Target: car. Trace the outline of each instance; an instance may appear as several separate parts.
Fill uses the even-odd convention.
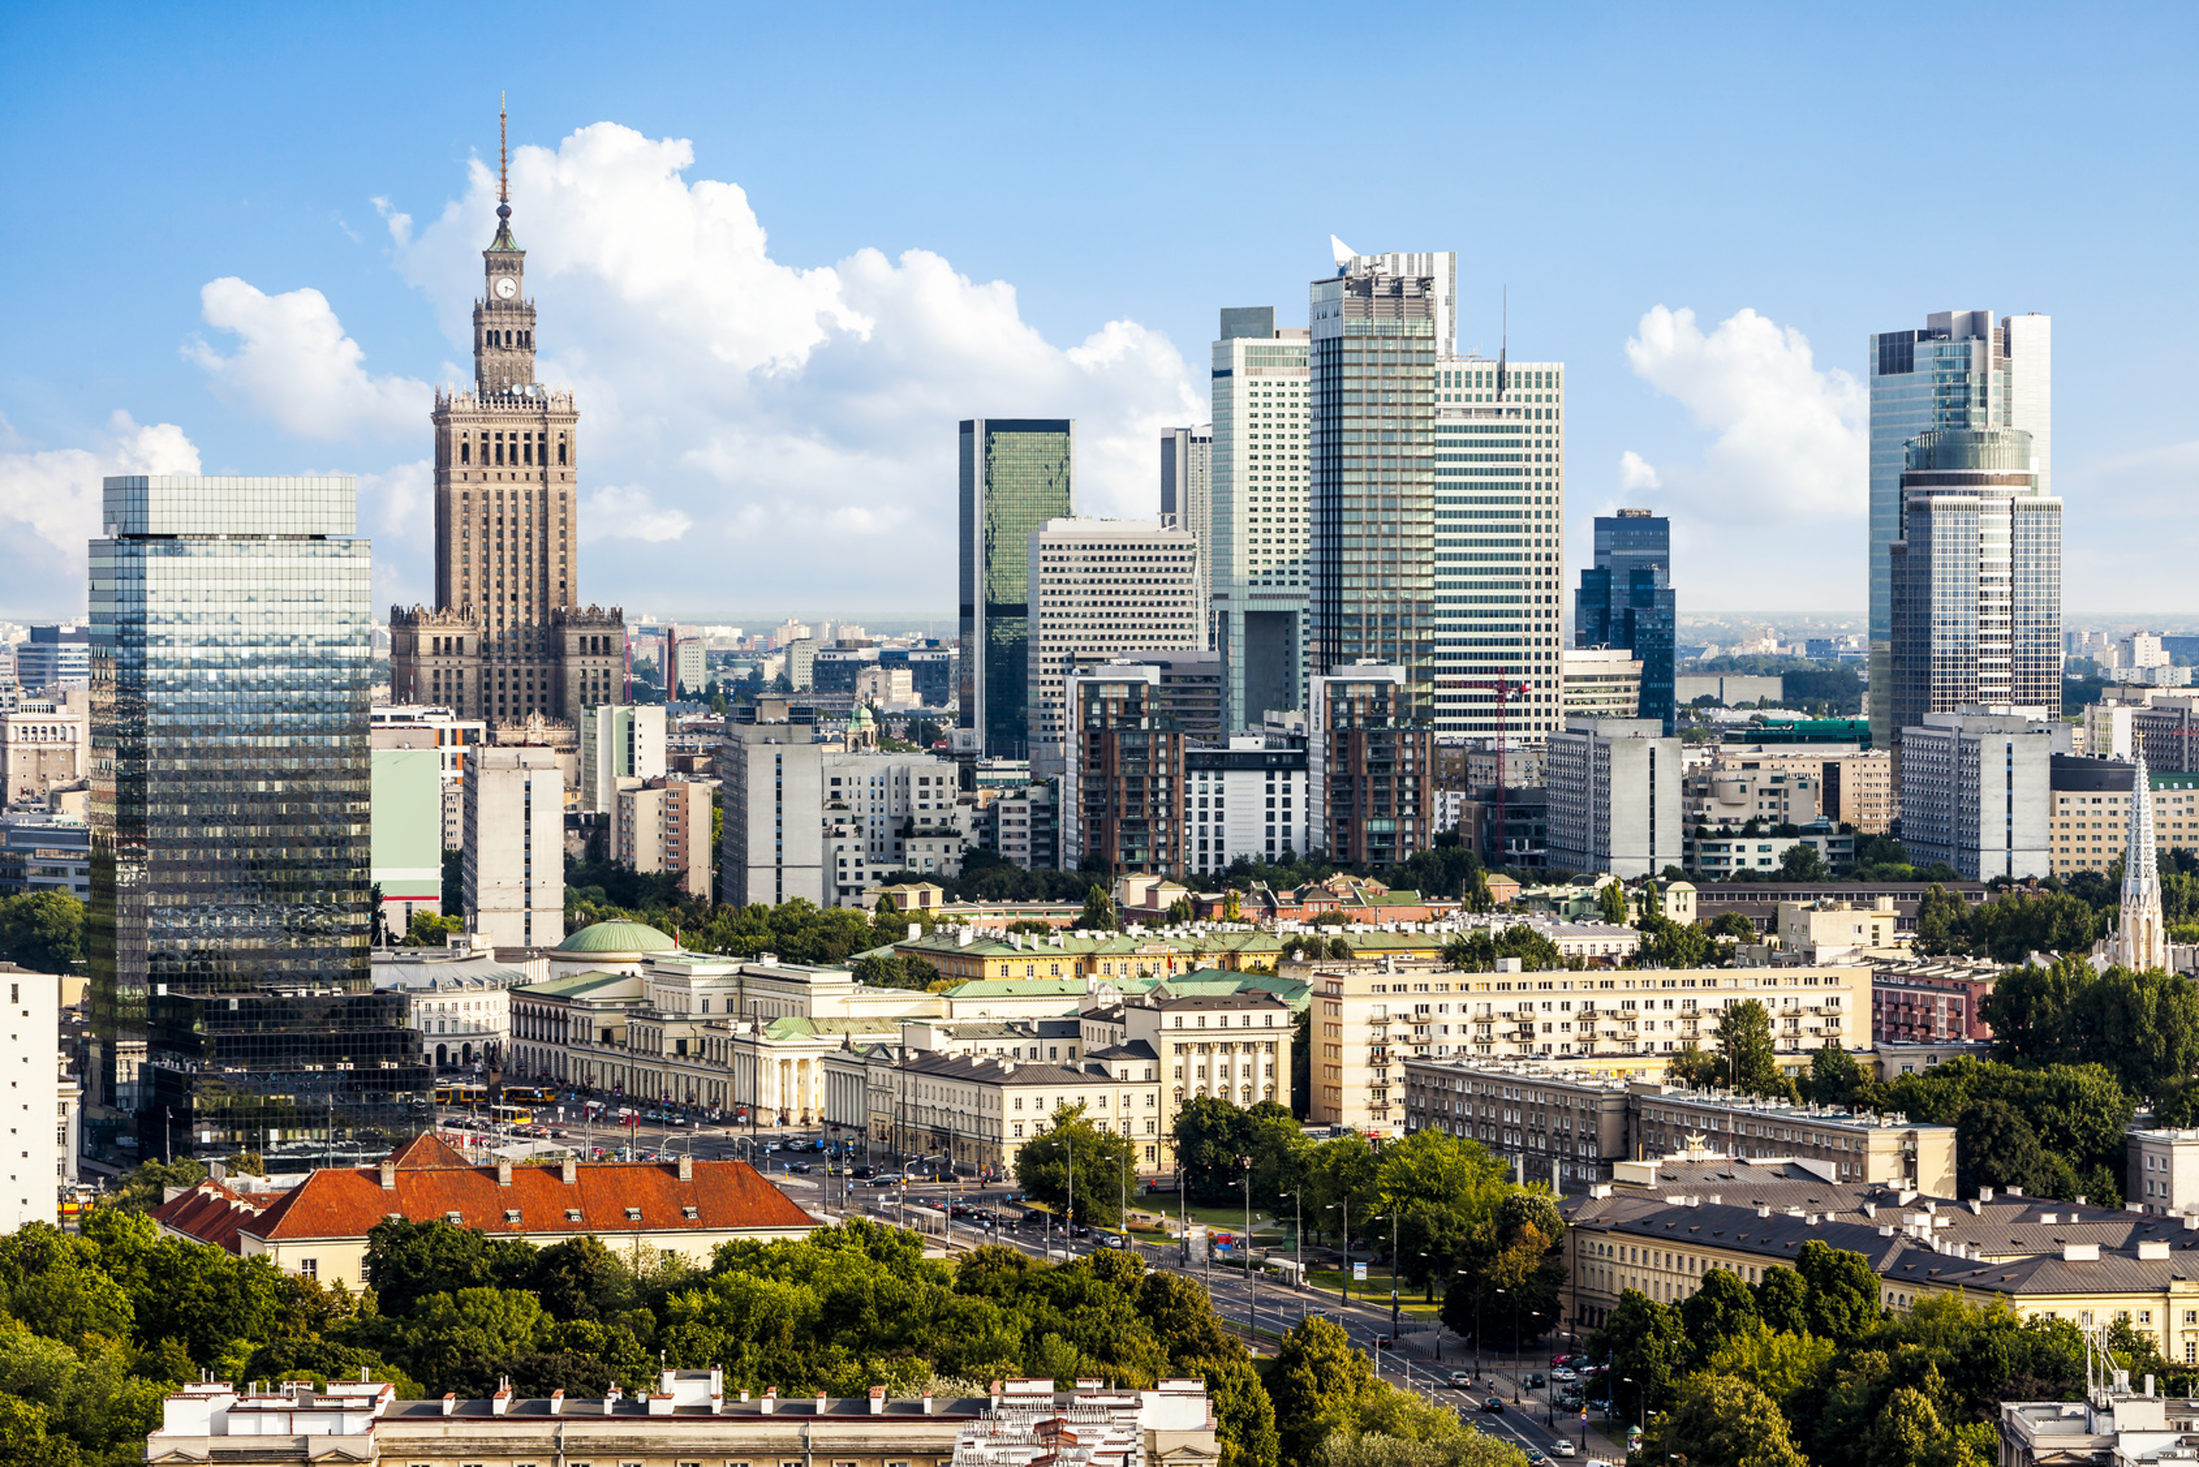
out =
[[[1546,1386],[1545,1376],[1539,1372],[1533,1372],[1526,1377],[1525,1384],[1529,1389],[1540,1389]]]
[[[1551,1448],[1551,1455],[1559,1457],[1572,1457],[1576,1455],[1577,1449],[1574,1442],[1569,1439],[1561,1437],[1553,1441]]]
[[[1554,1367],[1550,1374],[1551,1378],[1560,1382],[1571,1382],[1580,1379],[1579,1372],[1568,1366]]]
[[[1448,1384],[1455,1389],[1470,1391],[1474,1389],[1476,1383],[1473,1375],[1465,1371],[1453,1371],[1448,1378]]]
[[[1549,1364],[1553,1367],[1567,1365],[1573,1363],[1575,1357],[1568,1353],[1559,1353],[1550,1357]]]
[[[1582,1467],[1618,1467],[1616,1464],[1607,1459],[1593,1458],[1587,1458]]]
[[[1503,1400],[1496,1396],[1490,1396],[1482,1402],[1479,1409],[1485,1414],[1501,1414],[1505,1408]]]
[[[1093,1229],[1087,1224],[1076,1224],[1069,1228],[1069,1235],[1073,1238],[1087,1238],[1092,1236]]]
[[[876,1169],[869,1165],[857,1165],[851,1169],[850,1174],[856,1180],[867,1180],[873,1178],[876,1174]]]
[[[887,1174],[874,1177],[870,1179],[870,1185],[875,1188],[890,1188],[900,1186],[903,1179],[896,1175]]]
[[[1530,1467],[1537,1467],[1548,1460],[1545,1454],[1535,1447],[1530,1446],[1525,1449],[1525,1455]]]
[[[813,1164],[805,1161],[796,1161],[787,1164],[786,1171],[790,1173],[809,1174],[813,1169]]]
[[[1118,1233],[1104,1233],[1099,1236],[1098,1243],[1100,1247],[1117,1250],[1124,1250],[1128,1246],[1125,1237]]]
[[[1395,1349],[1399,1342],[1395,1336],[1387,1335],[1376,1335],[1373,1339],[1374,1347],[1382,1349]]]

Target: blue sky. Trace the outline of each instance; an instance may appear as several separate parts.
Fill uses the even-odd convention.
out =
[[[1278,4],[1236,7],[687,7],[44,9],[0,13],[0,176],[12,226],[0,233],[0,616],[75,613],[102,472],[358,472],[383,601],[426,595],[429,387],[464,375],[463,328],[489,232],[497,92],[512,97],[516,226],[542,316],[543,376],[582,394],[586,593],[637,610],[699,617],[951,611],[954,420],[967,415],[1076,414],[1081,505],[1098,513],[1153,513],[1157,429],[1199,418],[1217,307],[1271,302],[1296,323],[1333,231],[1361,250],[1457,249],[1465,345],[1495,346],[1500,289],[1510,287],[1513,353],[1569,364],[1569,563],[1581,562],[1589,517],[1624,502],[1671,512],[1683,609],[1860,610],[1864,597],[1860,388],[1866,335],[1956,307],[2054,316],[2055,479],[2066,504],[2069,613],[2191,616],[2199,461],[2185,340],[2194,311],[2190,7],[1562,7],[1427,7],[1392,19]]]

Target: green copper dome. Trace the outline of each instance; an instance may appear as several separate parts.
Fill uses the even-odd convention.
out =
[[[560,953],[575,954],[641,953],[674,951],[678,946],[672,937],[648,925],[629,921],[612,920],[592,924],[568,936],[555,950]]]

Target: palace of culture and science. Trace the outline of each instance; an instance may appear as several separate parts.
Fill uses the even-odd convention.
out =
[[[486,290],[473,309],[474,391],[438,391],[431,417],[435,440],[435,607],[392,608],[391,682],[394,702],[446,706],[460,718],[522,726],[534,718],[577,725],[588,708],[623,701],[624,628],[622,611],[581,605],[578,598],[577,409],[571,394],[550,391],[534,380],[536,308],[524,290],[524,253],[512,235],[505,153],[500,135],[499,224],[484,255]]]

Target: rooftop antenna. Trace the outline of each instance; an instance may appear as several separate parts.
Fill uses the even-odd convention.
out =
[[[508,166],[506,93],[500,91],[499,132],[499,185],[500,217],[508,217]]]
[[[1502,291],[1500,349],[1496,372],[1496,395],[1499,402],[1503,399],[1507,386],[1506,354],[1508,347],[1508,285]]]

